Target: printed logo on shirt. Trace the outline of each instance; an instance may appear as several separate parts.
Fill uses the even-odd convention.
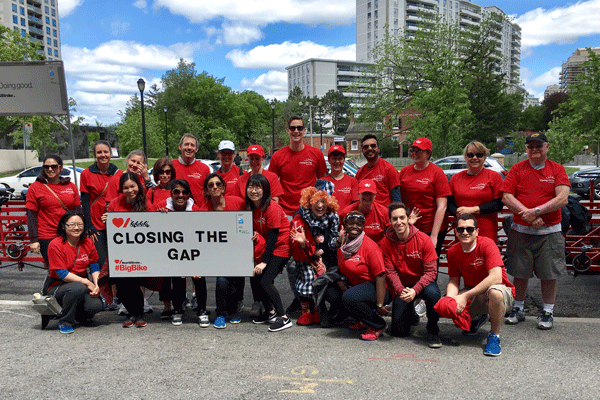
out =
[[[315,165],[315,161],[313,159],[309,158],[308,158],[304,160],[299,162],[299,165],[306,165],[310,166]]]
[[[73,189],[69,187],[68,187],[60,191],[58,192],[62,194],[73,195],[75,193]]]
[[[479,183],[479,184],[470,188],[472,190],[481,190],[485,189],[486,185],[485,183]]]
[[[420,251],[416,250],[412,251],[414,252],[408,253],[407,252],[406,257],[418,259],[419,258],[421,258],[421,254]]]
[[[430,183],[430,179],[428,178],[420,178],[422,179],[418,179],[415,181],[424,185],[428,185]]]
[[[383,174],[380,174],[376,176],[371,178],[373,181],[378,182],[383,182],[385,177]]]
[[[351,257],[347,260],[350,262],[355,262],[357,263],[361,261],[361,257],[359,255],[355,255]]]
[[[540,182],[544,182],[552,184],[556,183],[555,182],[555,177],[553,176],[548,176],[544,178],[542,178],[541,177]]]
[[[186,175],[188,176],[187,177],[195,179],[201,180],[203,179],[203,175],[201,173],[195,172],[191,174]]]
[[[368,225],[367,226],[366,224],[365,229],[377,230],[381,230],[381,227],[379,223],[375,222]]]
[[[75,261],[80,262],[85,262],[89,260],[89,256],[88,254],[84,254]]]
[[[480,267],[484,265],[484,258],[482,257],[476,257],[471,264],[471,266],[476,267]]]
[[[340,188],[338,189],[336,188],[335,192],[339,193],[350,194],[351,192],[351,187],[347,186],[347,187]]]

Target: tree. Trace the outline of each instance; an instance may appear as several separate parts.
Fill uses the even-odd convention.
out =
[[[341,92],[332,89],[325,94],[322,99],[322,113],[329,117],[330,119],[332,131],[335,134],[344,134],[348,126],[349,120],[348,115],[350,112],[350,103],[347,97],[344,96]]]
[[[566,102],[569,97],[568,93],[562,91],[558,91],[549,95],[545,97],[541,104],[542,110],[542,115],[544,126],[543,130],[547,130],[549,127],[551,121],[555,118],[562,118],[564,115],[564,111],[556,112],[559,108],[561,104]]]
[[[535,131],[544,131],[548,128],[544,122],[543,113],[543,107],[539,105],[527,107],[522,113],[518,125],[518,130]]]
[[[595,142],[600,141],[600,56],[594,53],[591,48],[587,48],[588,54],[588,59],[583,65],[583,72],[577,76],[578,83],[574,84],[566,102],[560,104],[554,115],[561,115],[563,118],[554,118],[550,123],[550,128],[548,132],[549,139],[552,144],[549,149],[549,157],[558,162],[565,162],[571,159],[576,154],[580,153],[588,142]]]

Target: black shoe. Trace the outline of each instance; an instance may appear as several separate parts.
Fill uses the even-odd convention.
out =
[[[277,317],[277,313],[272,313],[266,312],[251,320],[255,324],[265,324],[268,322],[272,324],[276,322]]]
[[[478,331],[481,327],[483,325],[487,322],[488,318],[488,314],[482,314],[477,317],[477,318],[472,320],[471,325],[471,327],[469,331],[463,331],[463,335],[468,336],[476,336],[478,332]]]
[[[41,315],[41,329],[44,330],[47,326],[52,318],[52,316],[50,315]]]
[[[268,331],[271,332],[275,332],[283,330],[289,328],[293,326],[291,321],[288,316],[287,318],[280,317],[276,317],[275,322],[269,327]]]
[[[301,306],[300,301],[296,298],[295,298],[290,305],[286,310],[286,313],[287,315],[296,313],[300,311],[301,311]]]

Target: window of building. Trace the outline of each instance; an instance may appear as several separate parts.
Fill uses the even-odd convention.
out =
[[[50,19],[47,15],[45,18],[46,22],[46,24],[50,24]]]
[[[56,15],[55,9],[53,9],[51,10],[51,14],[54,18]]]
[[[371,13],[370,11],[367,15],[367,17],[370,21],[371,17]]]
[[[49,0],[44,0],[45,4],[49,4]]]
[[[53,29],[53,36],[56,37],[57,37],[57,30],[55,29]]]
[[[378,29],[378,21],[375,21],[374,24],[374,29]]]
[[[58,57],[58,51],[56,48],[54,51],[54,56],[57,57]]]
[[[371,9],[371,2],[368,2],[367,5],[367,10],[370,11]]]
[[[47,40],[47,44],[50,45],[51,45],[51,38],[48,37]]]
[[[17,13],[18,9],[17,10],[17,5],[13,4],[12,7],[12,11],[15,13]]]
[[[378,17],[378,10],[375,10],[374,13],[374,18],[377,19]]]
[[[54,27],[58,26],[56,25],[56,21],[54,18],[52,21],[52,26]]]
[[[50,35],[51,33],[50,28],[48,27],[46,27],[46,31],[47,35]]]
[[[26,22],[24,18],[21,18],[21,26],[26,26]]]
[[[378,6],[378,0],[374,0],[374,7],[377,8]]]
[[[52,49],[48,48],[47,52],[49,53],[47,54],[51,56],[52,54]]]
[[[20,7],[20,13],[21,15],[25,15],[25,11],[24,7]]]
[[[18,24],[18,17],[14,15],[13,16],[13,23]]]
[[[51,0],[51,5],[54,6],[55,6],[55,0]]]
[[[54,47],[58,47],[58,42],[55,38],[54,41]]]
[[[358,140],[352,140],[351,143],[350,149],[353,151],[358,151]]]
[[[24,38],[27,34],[27,31],[25,29],[21,29],[21,34]]]
[[[47,14],[51,13],[49,11],[49,7],[45,6],[45,13]]]

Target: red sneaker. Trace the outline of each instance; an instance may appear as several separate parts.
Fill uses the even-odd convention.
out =
[[[360,321],[355,321],[355,322],[349,325],[349,329],[359,331],[357,330],[361,330],[365,328],[365,324]]]
[[[135,319],[134,317],[128,317],[123,321],[122,325],[124,328],[128,328],[134,325]]]
[[[367,341],[372,341],[377,340],[385,328],[377,329],[370,327],[368,327],[366,332],[361,335],[361,339]]]
[[[144,317],[137,317],[135,321],[135,326],[138,328],[144,327],[148,324],[147,323],[143,318]]]
[[[307,309],[303,309],[302,311],[302,315],[298,318],[297,323],[297,325],[304,325],[304,326],[313,324],[315,321],[313,313],[312,313]]]

